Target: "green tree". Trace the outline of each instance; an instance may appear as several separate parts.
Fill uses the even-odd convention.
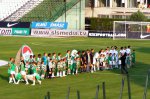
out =
[[[147,19],[147,18],[143,13],[138,10],[137,12],[133,13],[130,17],[130,21],[146,21]]]

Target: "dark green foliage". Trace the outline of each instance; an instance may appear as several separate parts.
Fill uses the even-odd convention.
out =
[[[91,20],[91,30],[95,30],[106,31],[113,31],[113,22],[116,21],[124,21],[124,19],[116,19],[102,18],[93,18],[89,19]]]
[[[132,14],[129,19],[131,21],[147,21],[147,17],[141,12],[138,10],[138,11]]]

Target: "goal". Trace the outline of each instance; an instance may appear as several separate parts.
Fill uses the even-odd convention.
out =
[[[113,26],[113,37],[114,41],[116,39],[150,39],[150,22],[143,22],[127,21],[114,21]]]

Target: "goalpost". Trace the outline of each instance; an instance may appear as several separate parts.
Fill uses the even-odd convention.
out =
[[[128,21],[114,21],[113,26],[113,40],[120,39],[150,39],[150,22],[144,22]]]

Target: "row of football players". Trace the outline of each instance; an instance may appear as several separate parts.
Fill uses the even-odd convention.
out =
[[[35,76],[33,78],[33,85],[35,85],[35,78],[39,80],[37,81],[40,82],[39,79],[43,79],[46,77],[50,78],[57,77],[61,77],[65,76],[69,74],[77,74],[80,72],[94,72],[92,71],[107,69],[120,68],[122,63],[121,59],[120,59],[122,55],[126,54],[126,58],[125,60],[126,65],[128,68],[135,63],[135,54],[134,50],[131,54],[131,50],[129,45],[128,48],[124,47],[126,48],[121,47],[120,51],[117,51],[117,47],[115,46],[116,47],[111,47],[110,51],[108,47],[107,46],[106,50],[101,49],[98,53],[94,53],[94,49],[83,51],[81,53],[75,50],[72,51],[68,50],[65,57],[61,58],[61,54],[60,52],[56,58],[56,53],[53,53],[51,58],[51,54],[48,54],[48,57],[46,53],[41,57],[41,53],[40,55],[39,53],[37,59],[35,55],[31,55],[29,60],[27,61],[26,62],[23,58],[21,59],[20,70],[19,68],[20,73],[27,83],[28,85],[28,83],[26,80],[26,74]]]
[[[110,51],[108,47],[106,48],[108,49],[104,50],[103,49],[98,53],[94,53],[94,51],[93,49],[84,51],[80,54],[80,52],[73,53],[73,51],[72,50],[72,54],[70,50],[68,50],[66,56],[62,58],[61,55],[61,53],[60,52],[56,58],[56,53],[53,53],[51,58],[51,54],[48,54],[48,57],[46,53],[45,52],[42,58],[40,54],[39,53],[37,59],[34,54],[33,58],[32,59],[32,55],[27,63],[37,62],[39,66],[41,62],[42,63],[40,68],[38,65],[38,68],[42,71],[38,73],[44,77],[43,75],[51,75],[51,77],[60,76],[60,77],[64,76],[68,74],[76,74],[79,72],[92,72],[97,70],[110,69],[117,68],[121,68],[121,64],[122,64],[121,60],[121,56],[125,54],[126,54],[126,57],[125,62],[127,67],[130,68],[132,64],[133,66],[135,62],[135,53],[133,49],[132,53],[129,45],[128,48],[124,47],[124,49],[122,46],[119,52],[117,51],[117,47],[115,46],[116,47],[111,47]],[[30,71],[30,69],[27,70]],[[31,66],[26,66],[29,67]]]

